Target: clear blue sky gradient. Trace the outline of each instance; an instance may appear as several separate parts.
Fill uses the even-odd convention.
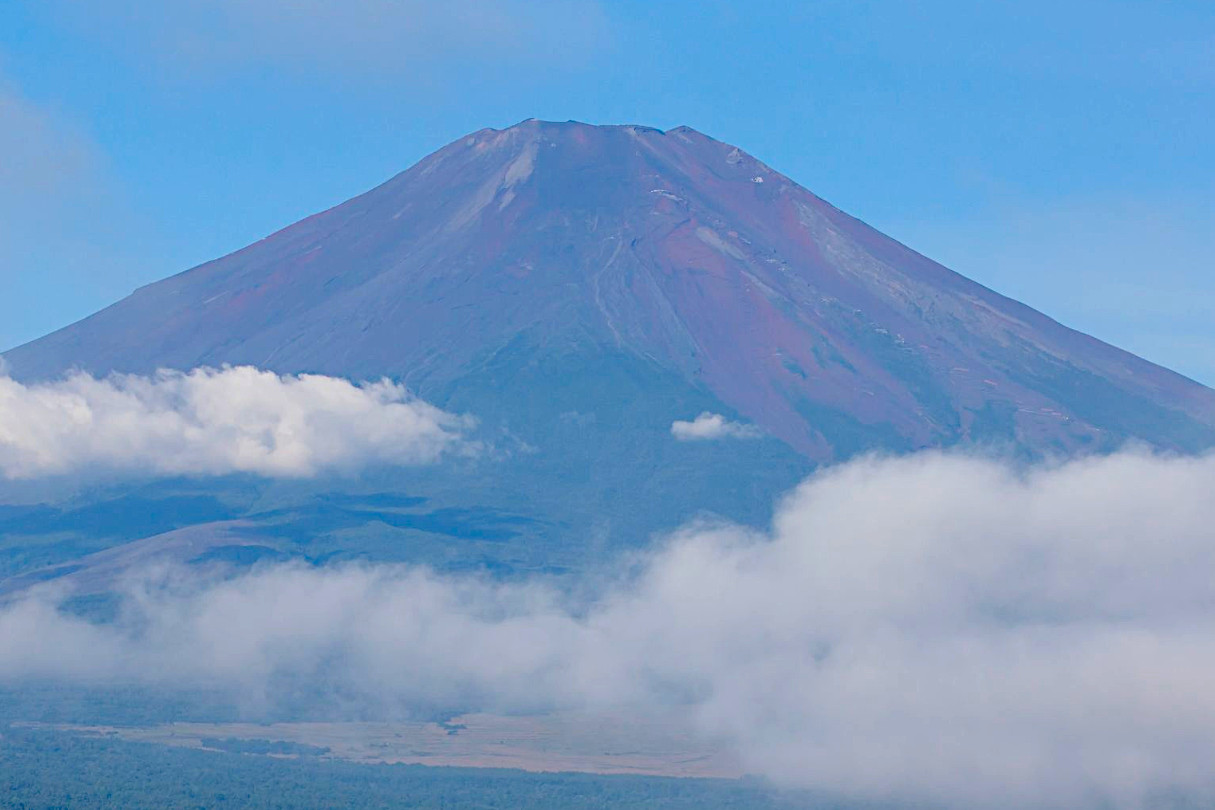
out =
[[[1213,385],[1215,378],[1215,5],[1208,0],[1022,2],[647,2],[595,0],[450,0],[444,3],[382,0],[179,0],[164,4],[143,0],[8,0],[0,5],[0,349],[13,346],[86,315],[138,286],[232,250],[377,184],[463,133],[528,118],[693,127],[752,153],[828,200],[941,262],[1083,330]]]

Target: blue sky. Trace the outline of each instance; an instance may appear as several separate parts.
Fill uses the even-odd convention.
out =
[[[1085,331],[1215,385],[1215,5],[1206,0],[1023,2],[645,2],[597,0],[397,0],[94,0],[8,0],[0,5],[0,349],[18,344],[90,313],[138,286],[240,247],[288,223],[367,189],[463,133],[528,118],[693,127],[745,149],[827,199],[945,264]]]

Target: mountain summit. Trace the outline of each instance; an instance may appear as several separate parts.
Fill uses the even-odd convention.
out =
[[[1215,444],[1215,391],[1075,331],[949,271],[831,206],[746,153],[686,127],[597,126],[529,120],[504,130],[484,129],[450,144],[374,190],[284,229],[238,252],[148,286],[90,318],[5,354],[14,377],[43,379],[75,366],[100,374],[229,363],[364,378],[392,376],[441,406],[461,406],[506,423],[530,444],[528,419],[556,416],[537,404],[556,400],[575,419],[611,406],[614,396],[585,378],[610,359],[625,376],[656,376],[695,391],[707,406],[749,422],[815,463],[870,449],[902,450],[967,442],[1012,444],[1035,453],[1110,448],[1131,438],[1166,448],[1190,450]],[[660,416],[666,423],[692,415],[672,410]]]

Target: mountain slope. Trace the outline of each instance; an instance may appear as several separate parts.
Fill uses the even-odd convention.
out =
[[[945,269],[839,211],[745,153],[686,128],[601,127],[529,121],[503,131],[481,130],[440,150],[382,186],[232,254],[143,288],[94,316],[3,355],[14,377],[49,379],[75,367],[101,374],[231,363],[359,378],[394,377],[446,410],[474,414],[489,452],[427,468],[394,468],[308,481],[230,478],[109,482],[38,507],[0,481],[0,574],[11,587],[61,575],[107,587],[91,561],[111,559],[101,550],[142,538],[148,554],[176,553],[163,540],[212,521],[241,527],[213,540],[226,560],[295,557],[318,562],[355,558],[423,562],[442,568],[512,572],[582,570],[706,512],[753,525],[768,521],[774,499],[816,466],[867,451],[893,452],[970,443],[1033,457],[1112,449],[1131,439],[1179,452],[1215,447],[1215,391],[1075,331]],[[758,427],[759,438],[677,441],[671,424],[708,411]]]
[[[4,354],[15,377],[43,379],[73,366],[100,373],[240,362],[281,370],[402,379],[424,397],[508,425],[529,443],[531,408],[501,388],[531,369],[545,394],[566,388],[569,372],[613,357],[699,389],[816,463],[875,447],[898,450],[968,441],[1014,443],[1034,453],[1111,447],[1129,438],[1187,451],[1215,444],[1215,392],[1070,329],[943,268],[844,214],[746,154],[687,128],[601,127],[528,121],[506,130],[481,130],[446,147],[376,189],[226,257],[146,287],[80,323]]]

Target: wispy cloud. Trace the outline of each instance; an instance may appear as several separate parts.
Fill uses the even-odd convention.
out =
[[[518,63],[580,60],[596,49],[605,35],[606,17],[597,0],[454,0],[438,3],[427,0],[220,0],[213,2],[186,0],[169,4],[139,0],[87,5],[59,3],[59,18],[72,22],[86,37],[106,39],[126,49],[152,50],[159,59],[178,68],[201,68],[211,74],[263,63],[327,76],[391,75],[396,82],[402,77],[394,71],[444,63],[454,67],[464,63]]]
[[[1021,471],[983,460],[928,454],[893,460],[862,460],[820,473],[782,502],[771,533],[691,526],[654,551],[636,575],[577,605],[550,582],[496,583],[392,566],[327,569],[276,567],[205,585],[178,576],[131,583],[123,617],[109,625],[92,625],[58,612],[51,594],[35,595],[0,611],[0,676],[184,685],[225,684],[241,695],[270,700],[284,682],[384,707],[417,705],[507,711],[579,708],[645,710],[675,701],[693,706],[702,732],[731,743],[751,770],[782,782],[873,798],[919,799],[961,806],[1141,806],[1158,789],[1177,788],[1201,798],[1215,797],[1215,691],[1209,683],[1215,660],[1215,499],[1215,459],[1167,459],[1131,454]]]
[[[70,318],[83,316],[103,301],[130,290],[146,262],[135,257],[126,241],[134,231],[135,217],[110,172],[104,156],[85,131],[53,106],[31,100],[0,73],[0,211],[0,351],[58,326]],[[64,282],[50,301],[40,287],[48,273]],[[145,232],[142,239],[128,241],[146,244],[152,237]]]
[[[724,416],[706,411],[691,421],[675,420],[671,426],[671,433],[677,440],[684,441],[711,440],[728,438],[743,439],[761,437],[761,432],[756,426],[727,420]]]
[[[0,476],[12,479],[102,471],[124,471],[177,474],[217,474],[249,472],[270,476],[305,477],[322,471],[355,469],[370,465],[429,464],[445,452],[462,446],[462,432],[471,425],[468,418],[455,416],[409,396],[405,388],[387,381],[358,385],[339,378],[316,375],[281,375],[248,367],[217,369],[200,368],[189,372],[163,371],[153,376],[115,375],[101,380],[79,372],[60,381],[28,385],[0,376]]]

